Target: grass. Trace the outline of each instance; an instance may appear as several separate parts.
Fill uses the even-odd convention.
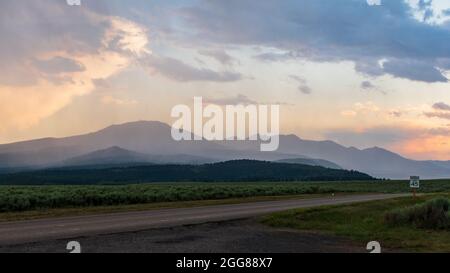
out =
[[[446,229],[450,232],[450,199],[444,198],[437,198],[411,207],[398,209],[392,211],[385,214],[385,221],[388,225],[395,226],[408,226],[412,225],[416,227],[430,229]]]
[[[424,203],[438,196],[446,198],[450,197],[450,193],[446,193],[438,195],[424,195],[414,199],[410,197],[345,205],[293,210],[274,214],[263,218],[262,222],[273,227],[284,228],[291,228],[306,231],[311,231],[346,237],[360,244],[365,244],[370,241],[379,241],[383,248],[389,248],[407,251],[430,252],[450,252],[450,233],[446,230],[427,229],[419,228],[413,225],[404,225],[394,226],[386,224],[385,219],[385,215],[395,209],[409,208],[418,204]]]

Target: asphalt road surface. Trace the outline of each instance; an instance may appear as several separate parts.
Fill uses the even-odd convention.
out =
[[[227,205],[186,208],[152,210],[148,211],[119,213],[85,216],[44,219],[25,221],[0,223],[0,247],[18,245],[62,239],[84,237],[142,231],[153,229],[158,229],[176,227],[187,225],[200,224],[249,218],[269,213],[297,208],[311,207],[342,204],[386,199],[404,196],[400,194],[372,194],[368,195],[359,195],[306,199],[275,201],[261,202]]]

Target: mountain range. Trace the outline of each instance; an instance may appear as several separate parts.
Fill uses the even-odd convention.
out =
[[[359,149],[352,147],[345,147],[333,141],[320,141],[304,140],[295,135],[281,135],[279,149],[275,152],[260,152],[260,141],[184,141],[178,142],[172,139],[170,126],[164,123],[153,121],[140,121],[110,126],[99,131],[87,134],[62,138],[47,138],[0,145],[0,171],[5,172],[23,170],[73,166],[113,165],[147,163],[156,164],[200,164],[243,159],[270,161],[276,161],[285,163],[310,165],[338,169],[357,170],[378,178],[407,179],[412,175],[417,175],[430,179],[450,177],[450,161],[420,161],[408,159],[397,154],[381,148]]]

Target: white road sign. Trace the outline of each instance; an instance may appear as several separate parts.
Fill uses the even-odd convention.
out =
[[[420,177],[418,176],[411,176],[410,179],[410,187],[413,188],[420,188]]]

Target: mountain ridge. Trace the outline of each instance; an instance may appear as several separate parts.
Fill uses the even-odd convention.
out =
[[[411,175],[419,175],[424,178],[450,178],[450,162],[444,161],[423,161],[411,160],[383,148],[375,147],[364,149],[343,146],[333,141],[321,141],[305,140],[293,134],[280,135],[280,146],[276,152],[263,152],[259,151],[260,141],[185,141],[177,142],[171,138],[171,127],[167,124],[157,121],[137,121],[121,124],[115,124],[94,132],[62,138],[45,138],[0,145],[0,169],[11,168],[36,167],[43,168],[55,166],[67,160],[112,147],[118,147],[131,151],[138,151],[143,154],[166,156],[188,155],[194,157],[206,158],[212,162],[242,159],[273,161],[300,158],[311,158],[329,161],[345,169],[352,170],[357,170],[379,178],[406,179]]]

